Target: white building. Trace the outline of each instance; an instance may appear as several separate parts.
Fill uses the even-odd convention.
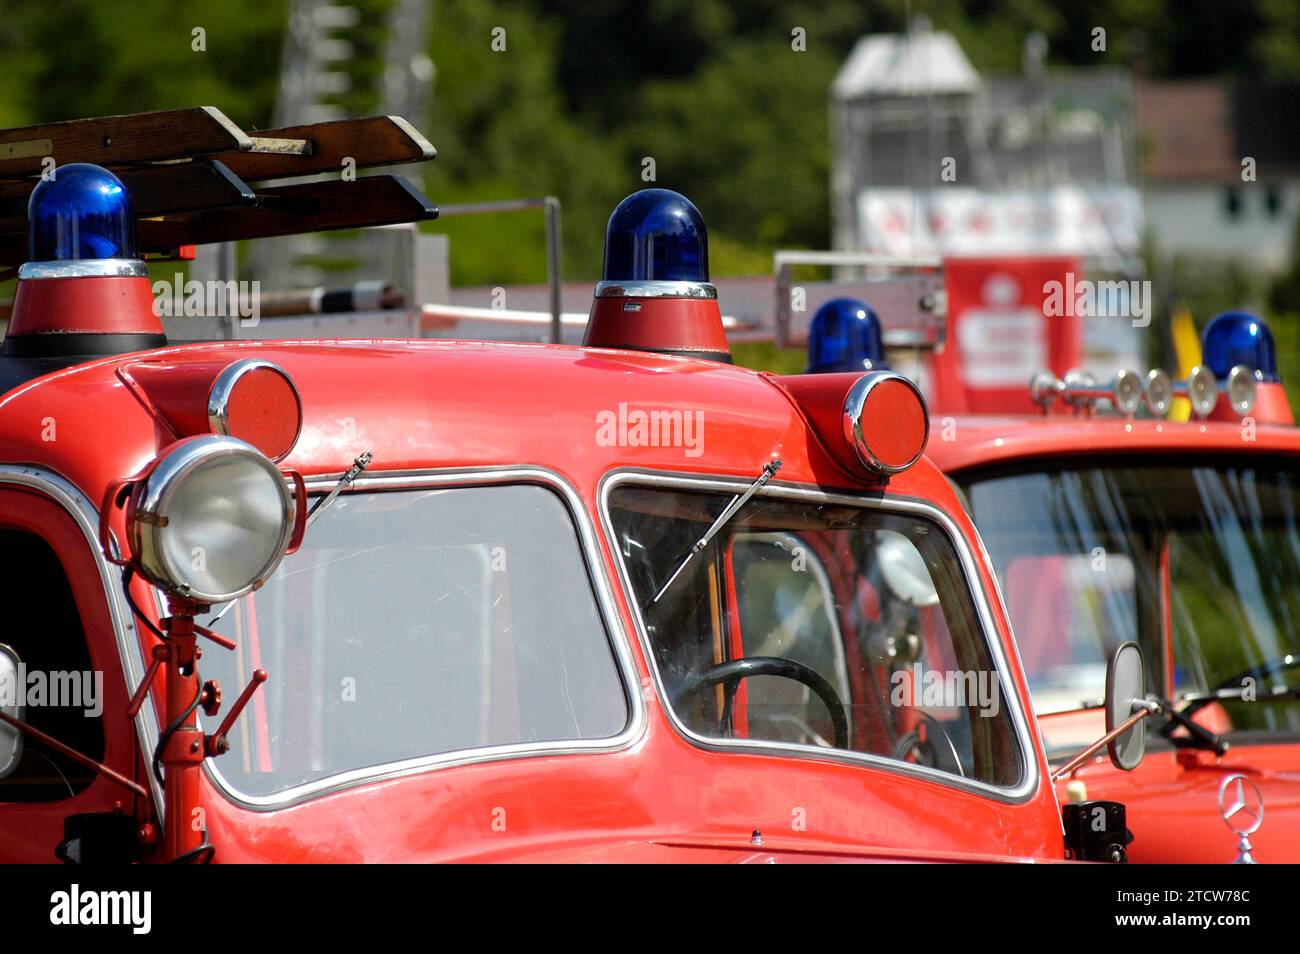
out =
[[[1138,120],[1142,143],[1146,222],[1159,252],[1235,260],[1272,272],[1284,269],[1293,259],[1297,213],[1300,209],[1300,140],[1297,136],[1295,116],[1300,109],[1300,90],[1232,87],[1222,81],[1140,82],[1137,88]]]
[[[877,251],[892,254],[1079,254],[1111,270],[1131,271],[1141,242],[1142,210],[1138,192],[1131,78],[1127,70],[1112,68],[1045,72],[1045,40],[1032,34],[1026,43],[1023,75],[980,77],[951,34],[921,28],[905,34],[863,36],[843,65],[831,88],[833,244],[836,249]]]

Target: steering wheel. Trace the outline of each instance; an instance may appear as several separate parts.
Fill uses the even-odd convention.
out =
[[[793,660],[781,657],[753,656],[723,662],[700,672],[687,675],[671,696],[674,703],[700,689],[722,684],[725,688],[725,703],[720,723],[725,723],[729,718],[735,694],[742,679],[754,676],[777,676],[799,682],[811,690],[829,710],[833,728],[834,747],[844,749],[850,748],[849,725],[842,702],[832,685],[812,668]]]
[[[918,764],[938,767],[938,754],[934,750],[934,735],[931,731],[923,743],[920,738],[920,725],[899,737],[894,747],[893,758],[900,761],[905,761],[908,755],[915,755]],[[924,724],[934,726],[942,736],[951,755],[957,773],[964,778],[964,772],[956,746],[941,722],[923,710],[915,709],[913,711],[922,717]],[[923,757],[929,761],[922,761]]]

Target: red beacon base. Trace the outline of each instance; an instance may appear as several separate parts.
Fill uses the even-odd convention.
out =
[[[1294,418],[1283,385],[1279,382],[1257,383],[1255,406],[1250,415],[1258,423],[1294,425]]]
[[[59,275],[55,270],[60,263],[50,263],[51,267],[25,266],[17,286],[13,309],[4,342],[4,354],[16,357],[45,357],[72,354],[82,355],[115,354],[158,347],[167,344],[161,319],[154,313],[152,288],[142,263],[137,263],[142,274]]]
[[[615,289],[598,289],[591,311],[584,342],[584,346],[644,351],[732,363],[732,359],[716,298],[694,297],[600,297],[602,292]],[[626,291],[633,292],[634,286],[628,285]]]
[[[1242,415],[1235,410],[1222,392],[1212,412],[1208,415],[1207,420],[1219,422],[1236,423],[1249,419],[1258,424],[1271,424],[1289,426],[1294,424],[1293,413],[1282,384],[1278,382],[1256,382],[1254,406],[1249,413]]]

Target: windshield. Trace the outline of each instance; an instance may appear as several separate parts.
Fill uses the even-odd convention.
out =
[[[639,607],[667,703],[680,724],[698,738],[844,750],[896,760],[999,786],[1012,786],[1022,778],[1022,763],[1001,686],[956,553],[944,530],[927,518],[873,508],[784,499],[764,494],[749,500],[655,600],[682,560],[733,498],[732,494],[623,485],[611,490],[609,514],[621,558]]]
[[[1098,704],[1104,694],[1106,660],[1117,645],[1131,639],[1143,646],[1150,689],[1172,699],[1224,688],[1240,690],[1245,697],[1216,701],[1197,716],[1217,732],[1300,731],[1300,702],[1265,698],[1267,688],[1300,684],[1300,604],[1300,476],[1291,462],[1258,459],[1249,467],[1186,459],[1164,465],[1134,467],[1123,459],[1081,467],[1017,473],[966,482],[972,511],[1000,578],[1038,712],[1049,713]]]
[[[344,772],[465,749],[564,740],[594,740],[616,736],[628,722],[628,705],[568,508],[555,493],[536,484],[344,494],[309,529],[302,549],[287,558],[264,587],[240,601],[218,626],[239,645],[234,653],[209,647],[200,666],[203,679],[217,677],[230,699],[247,683],[254,668],[265,668],[270,677],[232,730],[232,751],[214,766],[234,790],[259,797]]]

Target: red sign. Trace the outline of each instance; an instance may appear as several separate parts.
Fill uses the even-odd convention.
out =
[[[1071,273],[1076,284],[1082,277],[1080,265],[1074,257],[965,258],[946,259],[944,264],[948,299],[948,332],[943,346],[935,352],[933,362],[933,401],[935,413],[1024,413],[1034,410],[1027,386],[1034,372],[1048,368],[1060,376],[1079,363],[1082,353],[1083,320],[1074,314],[1048,317],[1043,307],[1054,282],[1063,285]]]

